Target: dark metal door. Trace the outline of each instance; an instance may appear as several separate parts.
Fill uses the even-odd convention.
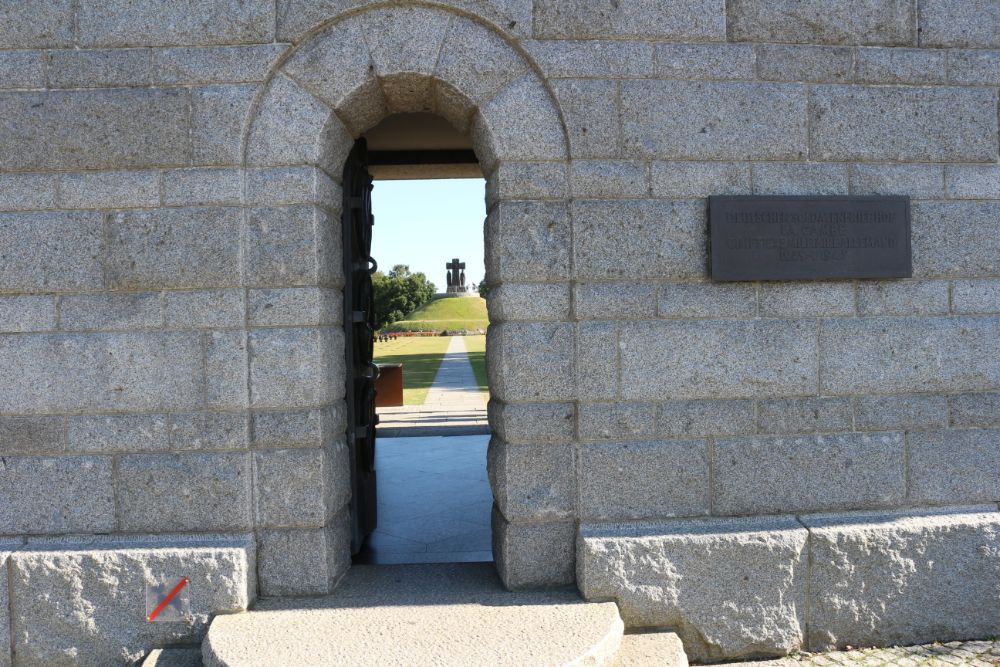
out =
[[[375,383],[377,369],[373,363],[375,314],[373,301],[374,295],[371,275],[378,269],[371,255],[372,228],[375,222],[371,209],[372,178],[367,169],[367,144],[362,138],[355,145],[347,161],[343,178],[343,247],[345,282],[344,295],[344,310],[346,354],[347,441],[350,452],[352,487],[352,553],[357,553],[368,535],[375,529],[377,522],[375,455]]]

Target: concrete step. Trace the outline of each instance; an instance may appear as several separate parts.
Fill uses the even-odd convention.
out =
[[[264,599],[248,613],[215,618],[202,647],[206,667],[361,666],[514,666],[610,665],[622,640],[624,626],[614,603],[586,603],[575,590],[535,592],[508,592],[503,589],[491,564],[453,564],[445,565],[354,566],[334,595],[318,598]]]
[[[197,648],[168,648],[154,650],[141,662],[141,667],[202,667],[201,649]]]
[[[610,665],[616,667],[688,667],[689,663],[682,644],[678,636],[672,632],[644,632],[626,634],[623,638],[619,649]]]

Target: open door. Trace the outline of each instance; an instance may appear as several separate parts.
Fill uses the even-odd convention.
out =
[[[377,526],[377,508],[375,458],[376,415],[375,408],[375,381],[378,371],[373,362],[375,314],[372,275],[377,269],[377,264],[371,256],[372,230],[374,223],[371,206],[372,178],[368,171],[367,143],[362,138],[355,145],[347,160],[343,177],[343,249],[345,282],[344,293],[344,308],[346,364],[347,442],[349,448],[352,479],[352,554],[358,553],[367,537]]]

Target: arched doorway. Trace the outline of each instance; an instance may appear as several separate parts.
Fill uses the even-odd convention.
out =
[[[277,66],[254,108],[245,139],[244,156],[248,176],[243,198],[248,209],[268,205],[249,185],[253,170],[260,167],[312,167],[329,183],[312,230],[305,229],[303,242],[315,248],[316,279],[335,289],[343,289],[342,251],[334,225],[340,220],[343,166],[358,136],[395,113],[436,113],[461,132],[467,133],[487,181],[486,252],[492,326],[487,364],[493,396],[489,417],[496,435],[488,466],[494,492],[493,549],[498,572],[510,588],[560,584],[572,582],[575,499],[574,444],[570,441],[541,446],[516,432],[546,414],[561,425],[566,419],[554,402],[574,400],[573,328],[569,311],[539,313],[537,302],[551,293],[570,293],[570,225],[567,201],[567,145],[565,128],[551,93],[524,54],[484,24],[442,9],[426,7],[376,8],[337,19],[311,35]],[[332,587],[348,567],[351,517],[349,442],[331,460],[326,556]],[[344,338],[342,329],[327,336],[320,354],[329,356],[331,434],[345,433],[344,380]],[[281,227],[280,210],[270,224]]]

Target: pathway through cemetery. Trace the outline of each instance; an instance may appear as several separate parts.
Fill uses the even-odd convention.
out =
[[[457,336],[452,338],[440,367],[423,405],[392,408],[379,408],[378,413],[380,418],[379,437],[406,437],[440,435],[468,435],[488,433],[486,406],[487,396],[479,390],[463,337]]]
[[[463,337],[453,337],[423,405],[379,409],[380,423],[376,451],[376,467],[378,478],[378,525],[357,562],[376,564],[492,561],[490,515],[493,500],[486,472],[486,451],[489,439],[486,415],[486,395],[479,389]]]

